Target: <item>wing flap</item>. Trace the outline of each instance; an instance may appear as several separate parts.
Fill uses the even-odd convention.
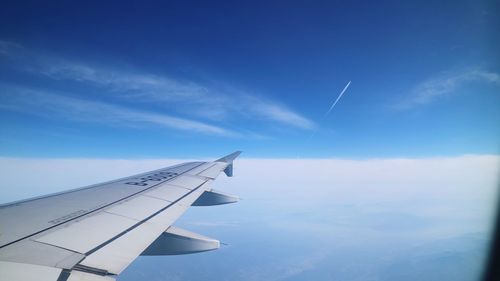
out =
[[[116,280],[112,277],[108,276],[102,276],[90,273],[79,271],[72,271],[69,276],[67,280],[68,281],[114,281]]]
[[[168,182],[169,185],[172,185],[181,187],[189,189],[193,189],[201,185],[207,181],[207,179],[195,176],[189,175],[182,175]]]
[[[53,267],[70,269],[84,258],[83,254],[78,253],[58,247],[30,240],[26,240],[2,249],[0,253],[0,260],[5,261],[21,263],[27,263]]]
[[[71,250],[83,254],[93,250],[122,232],[132,228],[137,224],[163,209],[168,207],[173,202],[181,198],[190,193],[190,188],[197,188],[196,185],[201,181],[193,181],[188,176],[188,181],[184,179],[177,184],[183,184],[186,188],[164,184],[144,193],[144,195],[140,194],[109,207],[95,214],[75,221],[63,227],[57,228],[37,238],[36,241]],[[163,198],[159,198],[160,193],[164,195]],[[168,202],[165,198],[171,199]],[[147,196],[152,194],[157,196]]]
[[[103,270],[112,274],[119,274],[138,256],[151,244],[171,225],[183,214],[186,210],[202,193],[204,189],[198,188],[165,210],[145,221],[133,229],[125,233],[121,236],[100,248],[86,257],[80,264],[89,267]]]
[[[37,241],[78,252],[83,254],[88,252],[137,223],[137,220],[105,212],[101,212],[94,215],[75,222],[63,227],[50,232],[36,239]]]
[[[143,195],[139,195],[134,198],[113,206],[105,210],[105,212],[129,218],[139,221],[144,219],[170,204],[170,202],[165,200],[153,197]]]
[[[30,264],[9,262],[0,261],[0,280],[17,281],[29,281],[52,280],[57,280],[62,270],[57,268]]]
[[[152,190],[144,193],[144,196],[147,196],[156,198],[164,200],[169,202],[173,202],[183,196],[190,192],[190,190],[182,187],[170,185],[168,185],[168,184]]]

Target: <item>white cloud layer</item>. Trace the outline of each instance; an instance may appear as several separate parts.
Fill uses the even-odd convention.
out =
[[[144,260],[139,258],[119,280],[149,279],[164,276],[167,281],[174,275],[179,275],[181,279],[205,280],[203,273],[219,277],[221,270],[225,272],[223,280],[286,280],[309,273],[331,276],[345,273],[349,280],[362,280],[367,276],[374,276],[374,280],[385,280],[387,268],[395,268],[407,276],[420,276],[420,270],[401,266],[408,262],[413,265],[416,260],[425,267],[434,265],[436,260],[445,260],[444,265],[436,265],[436,272],[440,274],[462,262],[468,265],[457,271],[477,276],[486,253],[481,247],[486,244],[497,202],[500,164],[500,155],[467,155],[454,157],[413,159],[375,159],[359,160],[337,159],[236,159],[233,179],[221,175],[214,183],[214,188],[241,196],[242,200],[236,205],[205,208],[192,208],[175,224],[219,239],[232,245],[216,253],[186,257],[180,256]],[[0,191],[0,198],[6,202],[101,182],[186,161],[169,159],[131,160],[93,159],[37,159],[0,157],[0,175],[3,185]],[[201,268],[202,276],[187,269],[194,263]]]
[[[216,181],[216,186],[241,196],[246,199],[267,202],[273,201],[276,208],[307,209],[325,203],[367,205],[374,206],[380,204],[394,207],[398,210],[421,215],[446,218],[452,216],[460,217],[470,223],[476,220],[475,227],[482,226],[490,219],[497,196],[500,165],[500,157],[492,155],[471,155],[456,157],[413,159],[372,159],[364,160],[318,159],[295,160],[289,159],[247,159],[237,160],[235,167],[235,177],[228,179],[221,177]],[[44,159],[0,158],[0,175],[4,181],[0,196],[4,201],[15,200],[95,183],[166,166],[182,160],[117,160],[95,159]],[[454,227],[470,227],[463,224]],[[425,205],[418,203],[426,201]]]

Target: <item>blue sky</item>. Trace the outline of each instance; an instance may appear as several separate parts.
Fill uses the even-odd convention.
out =
[[[494,46],[500,37],[494,27],[496,9],[492,3],[479,1],[402,3],[398,2],[350,3],[291,1],[238,3],[154,2],[143,4],[122,1],[101,3],[73,2],[30,3],[18,1],[4,5],[0,13],[0,129],[0,155],[14,157],[96,157],[117,158],[172,157],[211,157],[242,149],[247,157],[346,157],[350,158],[450,156],[468,154],[497,154],[499,147],[500,68]],[[343,98],[325,119],[324,114],[348,81],[353,81]]]
[[[66,190],[175,164],[190,159],[214,159],[238,149],[245,153],[235,161],[235,178],[219,177],[213,187],[244,198],[236,205],[190,209],[175,225],[229,243],[218,251],[194,255],[137,259],[117,280],[450,280],[477,280],[484,260],[498,196],[500,133],[500,78],[498,5],[490,1],[227,1],[142,1],[11,1],[0,8],[0,151],[1,203]],[[324,115],[350,80],[350,86],[328,117]]]

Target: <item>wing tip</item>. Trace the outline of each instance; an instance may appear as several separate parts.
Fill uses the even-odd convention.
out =
[[[219,159],[215,160],[215,162],[219,162],[232,163],[234,159],[238,157],[242,152],[243,151],[236,151]]]

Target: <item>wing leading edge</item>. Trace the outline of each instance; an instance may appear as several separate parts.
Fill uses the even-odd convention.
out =
[[[112,280],[126,268],[138,255],[166,255],[194,253],[218,249],[219,241],[172,226],[177,219],[191,206],[210,206],[237,202],[239,198],[213,190],[210,183],[222,172],[232,177],[233,161],[241,152],[236,152],[211,162],[190,162],[109,182],[42,197],[12,203],[0,206],[0,281],[36,280],[43,281]]]

